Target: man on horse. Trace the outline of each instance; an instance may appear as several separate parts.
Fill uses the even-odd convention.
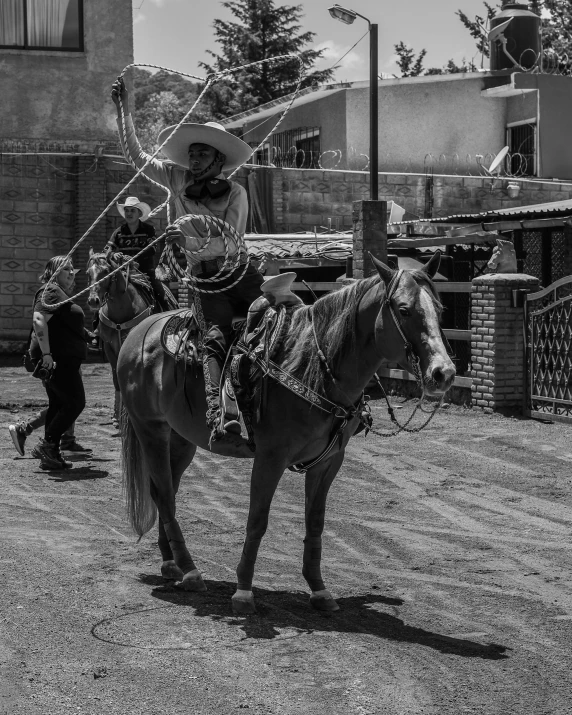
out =
[[[134,256],[144,249],[154,239],[156,234],[154,226],[146,220],[151,212],[150,206],[136,197],[131,196],[126,199],[124,204],[117,203],[117,209],[125,221],[114,231],[104,249],[106,253],[120,252],[129,257]],[[163,312],[171,309],[168,303],[163,284],[156,278],[153,257],[156,251],[155,246],[151,246],[136,259],[140,271],[148,277],[155,295],[156,300]]]
[[[176,218],[191,214],[214,216],[231,225],[241,236],[245,234],[248,211],[248,202],[245,190],[237,183],[225,178],[223,171],[231,171],[247,161],[253,152],[246,143],[226,131],[222,125],[211,122],[205,124],[183,123],[161,149],[170,161],[164,162],[149,157],[142,149],[137,139],[129,109],[128,93],[121,77],[113,85],[112,98],[117,108],[119,132],[125,157],[138,169],[148,163],[143,173],[153,181],[168,189],[175,206]],[[205,326],[203,363],[207,404],[207,423],[211,433],[211,446],[215,452],[217,441],[231,445],[242,441],[239,421],[225,422],[221,410],[219,393],[222,369],[231,340],[233,317],[246,312],[253,301],[261,295],[262,275],[251,265],[245,268],[246,258],[241,257],[239,265],[225,275],[225,281],[213,283],[213,292],[195,293],[195,303]],[[232,245],[229,251],[221,232],[214,227],[209,228],[199,220],[191,220],[179,227],[167,228],[168,240],[175,242],[183,249],[191,275],[205,280],[219,274],[227,256],[236,255],[238,248]],[[174,127],[168,127],[161,132],[158,140],[160,144],[173,132]]]

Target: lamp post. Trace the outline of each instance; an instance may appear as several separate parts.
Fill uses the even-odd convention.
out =
[[[378,25],[372,22],[366,17],[352,10],[336,4],[327,9],[332,17],[348,25],[353,23],[357,16],[368,22],[370,38],[370,155],[370,199],[375,201],[379,199],[378,178]]]

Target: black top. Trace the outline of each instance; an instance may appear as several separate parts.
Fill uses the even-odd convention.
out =
[[[55,362],[69,358],[77,358],[84,360],[87,356],[87,347],[84,329],[84,313],[80,306],[71,301],[61,306],[52,308],[49,304],[56,304],[68,298],[58,284],[50,283],[47,288],[43,287],[38,290],[35,296],[33,310],[44,315],[53,315],[47,324],[50,351]],[[41,350],[38,346],[32,348],[32,358],[41,357]],[[42,305],[42,300],[46,305]]]
[[[139,221],[138,228],[133,234],[127,223],[123,223],[114,232],[110,238],[107,245],[112,246],[114,250],[121,252],[130,257],[135,255],[149,244],[149,243],[156,235],[155,227],[150,223]],[[152,246],[137,259],[140,271],[145,273],[154,269],[153,255],[156,251],[155,246]]]

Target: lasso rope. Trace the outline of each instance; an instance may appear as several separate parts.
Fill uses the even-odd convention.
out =
[[[136,170],[135,175],[111,201],[69,251],[61,267],[56,270],[45,286],[41,296],[42,305],[53,309],[72,301],[116,273],[135,260],[149,248],[167,236],[166,232],[152,241],[143,249],[129,260],[83,290],[58,303],[48,304],[44,302],[45,293],[49,285],[54,282],[62,268],[109,210],[142,173],[147,180],[167,192],[167,199],[149,214],[149,218],[166,207],[168,221],[171,226],[170,200],[172,195],[169,189],[145,175],[144,171],[157,156],[163,147],[185,122],[194,111],[211,85],[227,76],[263,64],[297,59],[299,66],[298,79],[295,91],[280,118],[260,143],[252,151],[248,160],[234,170],[227,178],[233,177],[265,143],[283,121],[299,92],[303,78],[304,65],[300,56],[295,54],[286,54],[249,63],[236,68],[230,68],[203,78],[151,64],[133,63],[126,66],[118,77],[122,80],[127,70],[133,67],[150,67],[163,70],[205,82],[205,86],[192,106],[162,143],[138,170],[128,152],[127,159]],[[189,214],[178,218],[172,225],[178,226],[192,220],[204,221],[207,229],[206,243],[196,251],[184,250],[189,254],[200,255],[212,241],[211,226],[216,226],[220,232],[225,245],[225,259],[221,268],[214,276],[204,279],[193,276],[190,271],[185,271],[178,265],[171,244],[166,245],[165,256],[170,268],[179,279],[185,279],[195,291],[212,293],[227,291],[241,280],[249,265],[248,253],[243,237],[228,223],[212,216]],[[205,290],[198,285],[202,282],[216,283],[225,280],[241,264],[241,255],[246,256],[245,268],[238,279],[223,288]],[[126,146],[126,129],[123,105],[119,96],[119,103],[124,146]],[[231,236],[237,245],[237,250],[232,262],[229,257],[229,248],[227,234]]]

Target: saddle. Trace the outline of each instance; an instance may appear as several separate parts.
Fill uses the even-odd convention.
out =
[[[263,295],[250,306],[246,319],[237,317],[233,322],[234,336],[222,373],[220,401],[224,421],[239,420],[242,415],[248,434],[248,444],[254,452],[251,425],[260,409],[261,387],[263,374],[259,363],[266,363],[278,352],[286,323],[294,308],[302,304],[302,300],[290,291],[295,274],[287,273],[267,279],[262,287]],[[202,365],[202,331],[196,310],[194,306],[188,309],[180,310],[168,319],[161,332],[161,344],[164,351],[178,363],[182,362],[186,367]]]

